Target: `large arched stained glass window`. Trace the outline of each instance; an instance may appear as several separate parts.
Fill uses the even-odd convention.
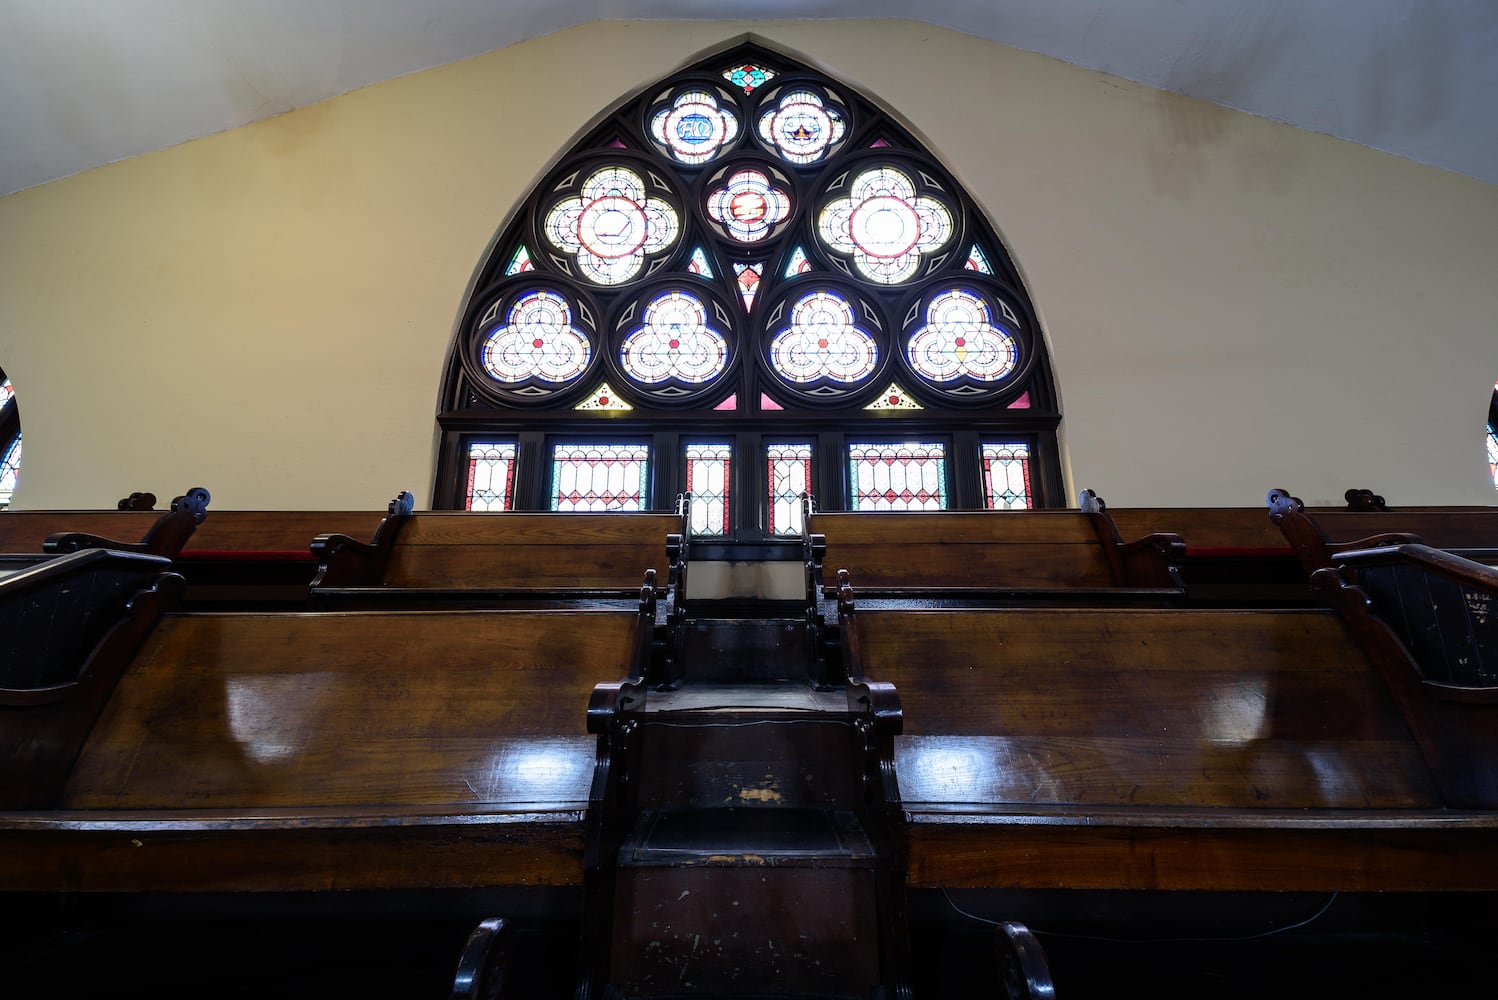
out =
[[[1055,433],[1061,414],[1034,309],[1007,250],[972,198],[900,122],[866,94],[752,42],[702,59],[616,105],[542,176],[481,261],[454,342],[443,385],[436,506],[467,509],[664,510],[680,492],[691,492],[694,532],[749,542],[799,533],[801,495],[811,494],[822,510],[1011,509],[1064,503]]]

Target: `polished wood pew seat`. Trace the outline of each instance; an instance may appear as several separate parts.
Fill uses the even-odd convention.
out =
[[[1133,600],[1161,604],[1181,598],[1184,589],[1174,566],[1185,546],[1178,536],[1161,532],[1127,543],[1117,536],[1104,506],[1094,496],[1096,511],[1054,510],[946,512],[810,512],[805,518],[810,598],[835,597],[837,572],[846,568],[862,600],[1055,601]]]
[[[636,600],[644,573],[652,569],[663,590],[668,577],[667,536],[680,531],[681,519],[678,514],[654,513],[413,512],[399,497],[369,543],[343,535],[321,536],[312,546],[322,562],[310,591],[315,605],[324,608],[374,608],[502,605],[525,600]]]
[[[583,817],[594,767],[595,739],[585,734],[586,709],[595,683],[626,676],[640,648],[644,614],[606,611],[532,611],[304,614],[181,614],[165,615],[120,680],[63,787],[60,809],[0,812],[0,882],[10,891],[187,891],[436,888],[470,886],[571,884],[582,879]]]
[[[1036,609],[941,611],[845,610],[843,631],[855,630],[852,670],[863,678],[893,683],[903,705],[904,733],[894,739],[893,759],[908,838],[909,883],[913,886],[1102,889],[1462,891],[1498,889],[1498,810],[1450,808],[1385,682],[1334,613],[1317,610],[1235,611],[1140,609]]]

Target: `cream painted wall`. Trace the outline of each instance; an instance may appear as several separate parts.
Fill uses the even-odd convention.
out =
[[[94,507],[146,488],[164,497],[205,484],[219,509],[380,507],[402,487],[430,499],[437,386],[463,290],[487,241],[550,161],[606,106],[707,49],[750,29],[874,95],[913,124],[989,212],[1021,265],[1045,324],[1061,389],[1072,487],[1093,486],[1114,505],[1258,505],[1269,486],[1285,486],[1311,502],[1335,502],[1347,486],[1374,487],[1395,503],[1494,503],[1482,432],[1498,358],[1498,187],[916,22],[751,23],[597,23],[368,88],[300,111],[0,198],[0,363],[16,383],[27,443],[17,507]]]

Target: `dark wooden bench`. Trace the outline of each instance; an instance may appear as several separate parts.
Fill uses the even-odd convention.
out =
[[[587,711],[595,683],[632,674],[648,651],[654,612],[652,590],[634,611],[460,611],[319,613],[180,613],[164,616],[122,674],[51,807],[0,812],[0,880],[10,892],[168,892],[442,888],[572,884],[581,881],[584,817],[595,768],[595,739],[586,732]]]
[[[1186,548],[1179,535],[1160,531],[1126,543],[1121,537],[1103,501],[1090,491],[1082,492],[1082,510],[876,513],[805,512],[804,525],[809,598],[815,601],[836,597],[837,584],[824,569],[847,569],[862,600],[939,601],[950,604],[1120,601],[1131,600],[1163,605],[1181,598],[1184,587],[1175,566]]]
[[[315,606],[326,608],[373,608],[506,605],[522,601],[635,601],[643,574],[649,569],[662,584],[668,579],[667,536],[681,531],[678,514],[632,513],[587,514],[510,512],[413,512],[409,494],[400,495],[369,542],[341,534],[321,535],[312,541],[312,550],[321,563],[310,589]]]
[[[1498,742],[1498,720],[1488,706],[1441,705],[1446,746],[1410,735],[1424,724],[1388,646],[1375,653],[1337,614],[1322,609],[1222,610],[1114,608],[1035,608],[918,611],[868,610],[846,589],[842,596],[844,653],[853,679],[892,683],[903,706],[903,732],[893,740],[889,772],[905,815],[910,885],[1049,889],[1447,891],[1498,890],[1498,761],[1491,750],[1459,763],[1453,753]]]
[[[1498,561],[1498,507],[1423,507],[1392,509],[1309,510],[1285,489],[1270,490],[1266,500],[1271,519],[1299,559],[1307,575],[1319,569],[1336,565],[1338,552],[1401,544],[1420,544],[1451,551],[1476,561]]]

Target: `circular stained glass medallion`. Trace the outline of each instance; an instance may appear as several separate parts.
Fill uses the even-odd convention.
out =
[[[559,386],[575,380],[587,369],[592,353],[591,341],[587,334],[573,324],[571,310],[565,298],[552,291],[537,289],[524,292],[513,301],[502,324],[491,331],[481,343],[480,360],[484,370],[493,380],[507,386],[538,382]]]
[[[950,383],[963,378],[985,383],[1001,382],[1016,369],[1019,359],[1019,341],[1010,330],[994,322],[992,309],[984,299],[970,289],[952,288],[940,292],[930,299],[925,312],[925,324],[914,331],[908,342],[906,355],[913,369],[924,378],[940,383]]]
[[[864,169],[853,176],[848,186],[849,195],[830,200],[818,215],[818,234],[830,249],[851,259],[855,269],[864,277],[883,284],[904,282],[917,274],[923,257],[944,246],[954,235],[953,213],[935,196],[919,195],[911,176],[892,166],[883,165]]]
[[[677,210],[663,198],[647,195],[645,181],[635,170],[623,165],[609,165],[587,175],[578,194],[554,205],[545,217],[542,231],[549,243],[575,259],[580,275],[600,285],[617,285],[639,276],[648,257],[669,250],[676,242],[681,229]]]
[[[715,179],[718,183],[709,186],[706,202],[707,213],[729,237],[743,243],[761,242],[774,233],[779,225],[789,217],[792,203],[785,179],[777,176],[773,178],[761,169],[750,167],[734,170],[725,180]]]
[[[802,386],[829,382],[848,388],[866,380],[878,368],[879,350],[874,338],[856,324],[853,304],[838,292],[823,289],[804,295],[791,304],[789,325],[775,334],[769,346],[769,361],[774,371],[793,386]]]
[[[709,326],[707,305],[696,295],[686,290],[669,290],[656,296],[645,306],[642,324],[626,335],[619,353],[620,366],[631,379],[647,385],[659,385],[670,382],[704,385],[721,375],[727,366],[729,353],[727,341],[723,334]]]
[[[767,102],[759,117],[758,132],[761,139],[787,161],[799,165],[814,163],[826,157],[842,140],[847,130],[845,112],[810,89],[791,89]]]
[[[680,93],[666,106],[657,106],[650,119],[650,134],[672,158],[683,164],[700,165],[719,155],[738,135],[740,128],[738,117],[732,110],[721,105],[718,96],[705,89],[693,88]]]

